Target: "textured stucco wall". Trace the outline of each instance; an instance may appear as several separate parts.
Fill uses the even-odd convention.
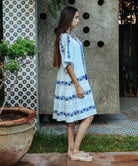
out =
[[[91,43],[88,47],[84,47],[86,67],[88,77],[93,93],[98,113],[100,114],[119,113],[119,75],[118,42],[118,0],[106,0],[102,6],[98,5],[97,0],[89,0],[85,1],[81,0],[76,0],[73,6],[79,9],[79,16],[80,22],[77,28],[73,30],[83,43],[87,40]],[[58,18],[56,19],[52,18],[48,13],[47,19],[43,20],[39,18],[38,24],[39,34],[39,47],[40,51],[39,60],[39,104],[41,114],[47,114],[52,113],[53,107],[53,101],[54,91],[56,80],[56,69],[52,67],[53,55],[54,44],[55,36],[54,30],[56,27],[58,22]],[[43,3],[39,1],[38,16],[44,11],[45,11],[45,7]],[[86,12],[90,13],[88,19],[84,19],[82,15]],[[91,30],[87,33],[84,33],[82,29],[87,26]],[[97,44],[99,41],[104,41],[104,47],[98,47]]]

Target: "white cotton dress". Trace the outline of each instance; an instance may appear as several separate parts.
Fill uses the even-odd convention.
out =
[[[79,39],[76,36],[72,31],[72,35],[76,38],[76,40],[72,37],[66,33],[62,33],[60,37],[59,44],[61,56],[61,64],[58,70],[56,85],[54,98],[53,119],[55,119],[58,121],[64,121],[68,123],[84,119],[92,115],[98,114],[97,113],[92,92],[87,78],[85,64],[83,46]],[[72,65],[74,72],[81,87],[83,88],[85,96],[84,98],[80,98],[77,96],[75,87],[66,69],[69,63]]]

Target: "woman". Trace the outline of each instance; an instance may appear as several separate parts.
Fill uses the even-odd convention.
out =
[[[97,112],[95,106],[91,89],[87,79],[84,57],[83,46],[81,42],[71,30],[77,26],[79,21],[78,16],[78,10],[73,7],[65,7],[62,11],[57,29],[55,45],[53,66],[58,67],[58,71],[56,85],[54,100],[54,104],[53,119],[56,119],[58,121],[65,121],[67,125],[68,141],[68,156],[71,160],[92,161],[93,157],[83,151],[79,151],[80,144],[86,132],[94,117]],[[74,133],[75,121],[82,120],[78,129],[75,140],[74,142]]]

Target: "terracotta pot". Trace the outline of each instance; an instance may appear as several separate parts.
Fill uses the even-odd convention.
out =
[[[8,108],[4,108],[4,110],[8,110],[19,111],[23,112],[27,114],[27,117],[16,120],[8,121],[0,121],[0,166],[5,165],[3,166],[8,166],[14,164],[22,158],[28,150],[32,142],[33,136],[35,132],[35,120],[36,112],[33,110],[27,108],[15,107],[6,107]]]

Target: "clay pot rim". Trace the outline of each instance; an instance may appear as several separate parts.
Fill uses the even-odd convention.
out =
[[[36,116],[36,112],[33,110],[28,108],[22,107],[4,107],[4,110],[9,110],[20,111],[25,113],[29,115],[27,117],[16,120],[6,121],[0,121],[0,126],[9,126],[14,125],[21,124],[32,121],[35,117]],[[0,108],[1,110],[1,106]]]

